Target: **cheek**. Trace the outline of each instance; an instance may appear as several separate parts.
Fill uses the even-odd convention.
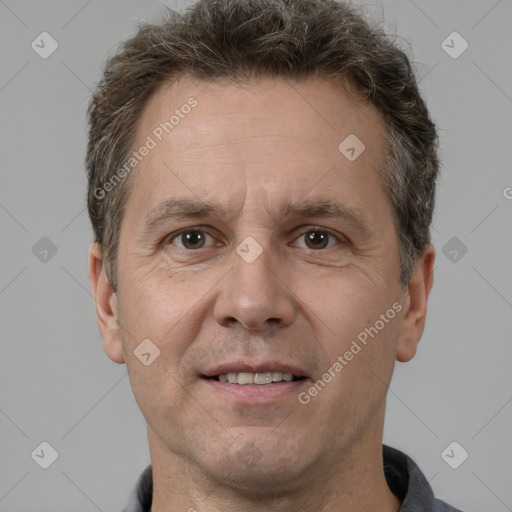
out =
[[[178,390],[187,388],[192,380],[190,371],[182,365],[184,355],[196,337],[201,324],[197,316],[200,312],[202,306],[197,300],[204,295],[200,291],[188,288],[181,283],[168,276],[157,279],[153,277],[146,279],[126,280],[119,290],[120,318],[123,348],[129,377],[135,398],[147,421],[153,423],[162,417],[172,417],[182,406],[182,395]]]
[[[216,272],[202,274],[200,277],[193,278],[185,272],[171,272],[166,267],[145,272],[134,272],[121,281],[119,289],[120,319],[123,345],[128,367],[133,366],[137,369],[141,362],[135,358],[134,352],[142,341],[148,339],[158,347],[159,357],[157,362],[162,363],[178,378],[187,380],[186,369],[179,367],[184,355],[196,339],[212,305],[211,292],[219,281],[219,277]]]
[[[184,317],[191,309],[194,303],[200,296],[196,286],[186,286],[179,273],[174,273],[162,265],[160,269],[147,268],[127,269],[119,287],[120,302],[125,321],[129,322],[133,330],[140,335],[148,337],[153,336],[161,341],[164,334],[172,329],[179,319]],[[191,295],[196,298],[191,304]]]
[[[169,303],[169,298],[162,294],[161,290],[155,289],[147,285],[142,285],[142,283],[125,283],[128,285],[119,288],[120,319],[122,323],[123,331],[123,339],[130,345],[136,345],[145,339],[150,339],[160,347],[162,340],[162,334],[172,327],[173,317],[170,313],[174,310]]]
[[[336,374],[332,380],[334,384],[326,396],[327,402],[338,402],[343,394],[356,410],[359,402],[366,403],[370,394],[376,399],[382,398],[390,381],[394,365],[401,316],[398,310],[402,307],[393,297],[394,289],[391,293],[384,283],[379,283],[379,288],[373,288],[374,284],[357,279],[352,280],[347,272],[345,276],[338,275],[337,280],[327,280],[320,286],[306,286],[297,291],[308,307],[303,310],[317,338],[317,350],[323,351],[321,371]]]
[[[323,330],[341,342],[349,340],[355,337],[365,328],[379,319],[379,315],[392,306],[393,302],[391,295],[385,288],[385,283],[361,279],[360,273],[356,270],[348,269],[343,269],[321,279],[315,278],[304,280],[296,279],[293,289],[299,303],[304,305],[302,310],[316,330]]]

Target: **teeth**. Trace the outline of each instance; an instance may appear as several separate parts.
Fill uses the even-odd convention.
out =
[[[283,378],[283,373],[281,372],[272,372],[272,381],[274,382],[278,382],[282,380]]]
[[[232,384],[249,385],[263,385],[282,381],[289,382],[293,381],[293,375],[289,373],[276,372],[272,372],[267,372],[252,373],[246,372],[230,372],[226,374],[220,374],[218,377],[220,382],[228,382]]]
[[[272,382],[272,373],[270,372],[267,372],[263,373],[258,373],[254,374],[254,381],[253,379],[254,384],[263,385],[263,384],[267,384]]]
[[[245,385],[254,383],[254,377],[255,375],[251,373],[239,372],[238,375],[238,384]]]

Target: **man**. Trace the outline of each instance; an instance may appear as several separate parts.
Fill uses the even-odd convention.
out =
[[[172,13],[159,24],[143,26],[108,63],[89,107],[89,211],[96,238],[90,250],[90,275],[105,352],[115,362],[126,363],[135,398],[147,422],[151,460],[125,510],[129,512],[214,511],[447,511],[453,508],[435,499],[423,474],[409,457],[382,444],[385,401],[395,362],[411,360],[423,331],[435,255],[429,235],[438,169],[436,132],[404,54],[349,6],[332,0],[202,0],[183,14]]]

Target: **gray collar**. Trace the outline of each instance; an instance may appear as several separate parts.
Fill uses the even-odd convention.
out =
[[[383,445],[384,472],[389,488],[403,502],[399,512],[462,512],[439,500],[435,499],[432,489],[422,472],[413,460],[403,453],[393,448]],[[128,503],[122,512],[150,512],[152,500],[152,469],[150,464],[140,476],[136,486],[131,495]]]

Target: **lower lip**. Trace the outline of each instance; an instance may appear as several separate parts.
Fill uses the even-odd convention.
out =
[[[204,382],[208,385],[215,391],[223,394],[241,404],[260,404],[272,402],[278,399],[292,395],[297,397],[301,388],[307,384],[308,379],[304,379],[288,382],[283,382],[261,385],[245,385],[226,383],[221,382],[214,379],[203,378]]]

